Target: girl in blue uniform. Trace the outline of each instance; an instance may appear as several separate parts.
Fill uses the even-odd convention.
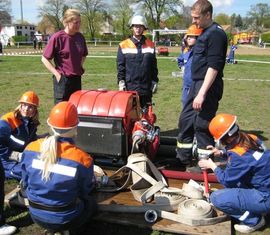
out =
[[[72,104],[65,101],[57,104],[51,111],[47,122],[51,128],[53,135],[44,139],[40,139],[28,145],[22,155],[22,176],[23,184],[29,203],[30,214],[34,222],[45,228],[51,232],[57,232],[64,231],[67,235],[69,230],[74,230],[79,228],[88,221],[90,217],[96,210],[96,203],[91,194],[95,184],[93,168],[93,159],[84,151],[76,147],[73,139],[76,134],[78,122],[77,108]]]
[[[192,81],[191,72],[191,66],[193,55],[193,47],[195,44],[198,36],[202,33],[202,29],[196,27],[198,26],[195,25],[191,25],[188,29],[184,39],[186,46],[178,58],[177,57],[178,66],[180,69],[184,68],[183,71],[183,76],[182,97],[182,103],[183,107],[186,102],[187,98],[191,85]]]
[[[263,214],[270,212],[270,151],[265,148],[260,140],[255,136],[240,131],[236,121],[237,117],[229,114],[220,114],[213,118],[209,125],[209,130],[216,141],[220,141],[221,144],[225,146],[226,152],[228,159],[227,165],[224,170],[217,166],[211,159],[198,161],[201,168],[211,168],[216,175],[218,180],[225,188],[212,193],[210,197],[212,203],[216,207],[227,214],[237,219],[240,223],[234,225],[235,230],[244,233],[249,233],[259,229],[265,225],[265,221]],[[222,152],[213,148],[213,152],[215,157],[219,151],[222,156]]]
[[[0,122],[0,156],[1,160],[5,173],[5,178],[14,178],[20,181],[21,177],[21,167],[20,158],[21,154],[27,145],[32,141],[37,139],[36,131],[37,133],[37,127],[40,123],[39,122],[39,115],[38,111],[39,99],[35,92],[31,91],[26,91],[21,97],[19,101],[20,105],[12,112],[7,113],[1,117]]]

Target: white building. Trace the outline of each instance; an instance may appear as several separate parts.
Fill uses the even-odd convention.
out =
[[[13,37],[14,36],[26,36],[27,40],[27,41],[31,41],[36,31],[36,26],[34,25],[15,24],[8,26],[4,26],[3,25],[2,30],[0,33],[0,39],[4,46],[6,46],[9,38]]]

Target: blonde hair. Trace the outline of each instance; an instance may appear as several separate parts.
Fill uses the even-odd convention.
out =
[[[36,107],[35,114],[31,117],[30,118],[36,127],[39,125],[40,125],[39,119],[39,115],[38,108],[35,106]],[[15,108],[14,113],[15,118],[21,119],[22,117],[20,109],[21,108],[21,104],[19,105]]]
[[[50,170],[53,165],[57,163],[57,157],[58,159],[57,152],[57,141],[59,137],[62,137],[71,138],[77,135],[77,125],[76,127],[69,129],[58,129],[51,127],[52,133],[53,131],[53,135],[49,137],[46,137],[44,141],[42,142],[40,154],[39,159],[43,161],[44,162],[44,166],[41,172],[41,176],[42,180],[47,181],[50,179],[50,175],[51,171]]]
[[[67,24],[68,23],[72,21],[77,17],[80,17],[80,12],[78,10],[74,9],[67,9],[64,14],[63,19],[63,25],[66,26]]]

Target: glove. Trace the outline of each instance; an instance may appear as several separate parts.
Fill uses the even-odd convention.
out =
[[[126,85],[124,80],[120,80],[118,84],[119,87],[119,91],[125,91],[126,89]]]
[[[22,153],[21,152],[13,151],[9,157],[9,159],[13,161],[20,162],[22,157]]]
[[[158,83],[154,81],[152,81],[152,86],[151,87],[152,93],[156,93],[158,88]]]

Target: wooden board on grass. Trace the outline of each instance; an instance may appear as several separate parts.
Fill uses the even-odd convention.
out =
[[[98,221],[128,226],[135,226],[141,228],[147,228],[149,229],[178,234],[213,234],[226,235],[231,234],[231,221],[227,221],[219,223],[214,225],[202,226],[191,226],[184,224],[160,218],[154,223],[152,224],[147,223],[144,218],[144,213],[122,213],[104,212],[100,212],[94,219]],[[108,193],[100,192],[96,194],[97,202],[98,200],[99,205],[115,205],[138,206],[142,205],[134,199],[132,193],[128,190],[124,192],[114,193]],[[169,179],[169,186],[182,188],[183,180],[173,180]],[[219,186],[213,185],[215,187]]]

